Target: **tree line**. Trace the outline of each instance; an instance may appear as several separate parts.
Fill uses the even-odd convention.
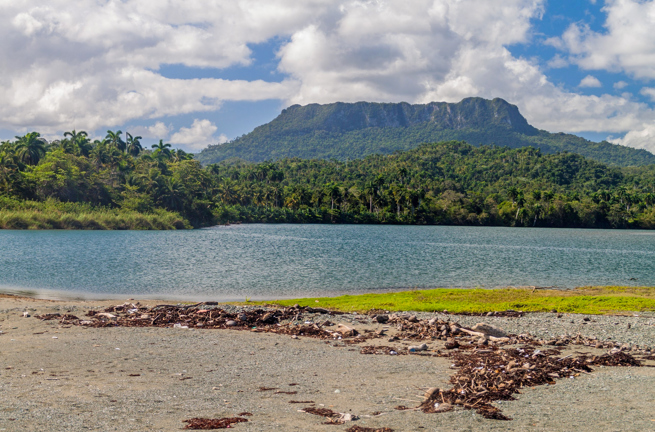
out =
[[[476,147],[457,141],[423,145],[413,150],[386,155],[374,155],[351,161],[294,158],[257,163],[234,159],[204,167],[190,155],[161,141],[147,149],[141,145],[141,137],[110,130],[104,139],[91,141],[85,132],[72,130],[58,140],[46,142],[36,131],[0,144],[0,199],[0,209],[23,202],[85,203],[90,206],[150,214],[159,211],[174,212],[194,227],[234,222],[436,224],[541,227],[628,228],[655,228],[655,167],[615,168],[572,153],[543,154],[538,149],[527,147],[516,149],[494,146]]]

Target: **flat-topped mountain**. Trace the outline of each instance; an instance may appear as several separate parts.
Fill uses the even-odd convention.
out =
[[[605,141],[598,143],[570,134],[548,132],[532,127],[515,106],[502,99],[467,98],[458,103],[433,102],[428,104],[388,103],[371,103],[367,102],[299,105],[294,105],[286,109],[275,119],[228,143],[210,146],[195,156],[205,165],[232,158],[239,158],[251,161],[272,160],[291,157],[347,160],[360,158],[372,154],[386,154],[414,148],[423,143],[451,140],[463,140],[475,145],[493,144],[515,148],[529,146],[540,148],[544,153],[571,152],[613,165],[624,166],[654,164],[655,156],[650,152],[613,144]]]

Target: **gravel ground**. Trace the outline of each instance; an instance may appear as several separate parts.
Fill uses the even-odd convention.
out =
[[[84,310],[116,302],[57,302],[0,297],[0,431],[146,431],[167,431],[183,429],[183,420],[195,417],[227,417],[246,411],[253,414],[248,423],[235,424],[233,428],[246,431],[312,431],[345,430],[348,426],[323,425],[323,418],[297,411],[309,404],[290,404],[291,400],[310,401],[339,412],[350,412],[361,417],[355,424],[371,427],[389,427],[397,431],[627,431],[655,431],[655,368],[597,368],[594,373],[523,391],[516,400],[498,404],[513,420],[508,422],[484,419],[473,411],[460,410],[439,414],[395,410],[396,405],[417,406],[424,387],[447,387],[453,371],[447,358],[408,356],[360,355],[358,347],[312,339],[242,331],[157,328],[89,328],[60,326],[57,322],[20,317],[24,309],[33,313],[71,312],[83,315]],[[590,316],[587,322],[582,315],[530,314],[521,318],[443,316],[467,326],[484,321],[514,333],[532,333],[545,338],[564,334],[592,336],[622,344],[655,347],[655,317]],[[359,328],[376,326],[360,315],[343,315],[329,318]],[[259,391],[260,387],[277,388],[269,391]],[[436,340],[429,348],[440,348]],[[573,347],[583,352],[587,347]]]

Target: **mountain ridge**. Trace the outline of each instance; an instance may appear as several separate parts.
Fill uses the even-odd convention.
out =
[[[228,143],[210,146],[195,156],[204,165],[235,158],[256,162],[292,157],[347,160],[360,158],[372,154],[385,154],[412,149],[424,143],[454,140],[463,140],[477,146],[493,144],[515,148],[531,146],[541,149],[544,153],[573,152],[614,166],[633,166],[655,164],[655,155],[645,150],[629,148],[604,141],[598,143],[570,134],[546,132],[531,126],[516,106],[502,99],[465,98],[458,103],[432,102],[425,104],[361,102],[351,103],[339,102],[328,104],[293,105],[285,109],[275,119]]]

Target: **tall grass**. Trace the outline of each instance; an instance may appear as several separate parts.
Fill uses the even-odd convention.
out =
[[[157,209],[151,213],[141,213],[131,210],[117,209],[102,207],[94,207],[86,203],[65,203],[53,200],[48,200],[43,202],[31,201],[19,201],[4,197],[0,197],[0,229],[64,229],[87,230],[152,230],[185,229],[191,228],[190,223],[178,214],[161,209]]]

